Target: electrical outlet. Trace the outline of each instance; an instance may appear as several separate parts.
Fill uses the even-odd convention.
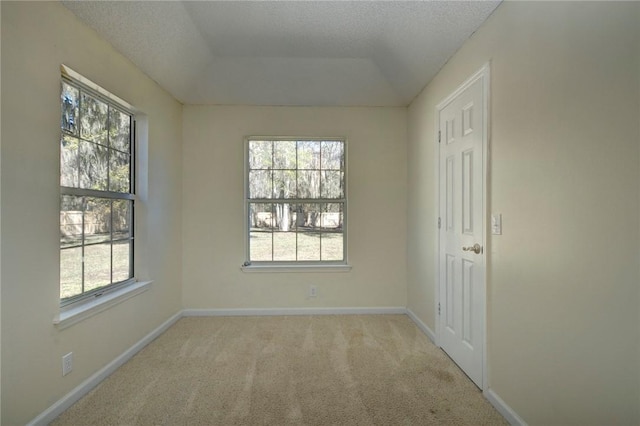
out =
[[[68,374],[72,371],[73,367],[73,352],[70,352],[62,357],[62,372],[63,376],[67,375]]]
[[[309,288],[309,296],[310,298],[314,298],[317,297],[317,286],[313,285],[310,285]]]

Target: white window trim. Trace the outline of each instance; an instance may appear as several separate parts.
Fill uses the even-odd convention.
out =
[[[244,272],[268,272],[279,273],[302,272],[308,273],[319,272],[349,272],[352,268],[348,261],[348,184],[349,180],[347,168],[348,154],[348,145],[346,137],[290,136],[270,136],[255,135],[245,137],[244,147],[244,224],[245,263],[239,268]],[[250,251],[249,244],[250,229],[247,220],[249,213],[248,189],[249,185],[249,155],[248,148],[250,140],[297,141],[313,140],[324,141],[341,141],[344,145],[345,167],[345,191],[343,219],[343,261],[294,262],[276,261],[249,262],[249,255]]]
[[[274,265],[260,264],[258,265],[245,265],[241,266],[241,270],[244,272],[268,272],[279,273],[302,272],[308,273],[321,272],[349,272],[352,268],[352,266],[348,264],[318,264],[314,265],[304,264],[299,265],[287,264],[276,264]]]
[[[54,318],[52,323],[60,329],[64,329],[106,310],[122,302],[146,291],[149,290],[153,281],[139,281],[112,291],[90,298],[78,303],[65,307],[61,308],[59,313]]]
[[[68,327],[148,290],[153,281],[137,281],[134,268],[134,276],[128,280],[118,284],[105,287],[103,292],[91,294],[82,294],[75,300],[62,304],[62,299],[59,313],[54,317],[53,322],[60,330]],[[60,67],[62,76],[78,83],[93,91],[105,100],[115,104],[128,113],[134,118],[139,111],[128,102],[113,94],[87,78],[62,63]],[[109,191],[98,191],[76,188],[67,188],[66,192],[82,196],[101,196],[105,194],[115,195]],[[130,193],[116,193],[118,199],[137,201],[138,197],[136,193],[137,183],[137,176],[132,181],[132,189]],[[136,169],[132,162],[134,169],[133,177],[137,175]],[[134,212],[133,221],[134,227],[136,222]],[[134,126],[131,132],[136,132]],[[135,263],[135,257],[130,260]],[[137,163],[137,156],[133,159]]]

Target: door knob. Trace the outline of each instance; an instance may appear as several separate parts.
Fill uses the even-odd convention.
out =
[[[471,251],[477,254],[481,254],[482,252],[482,246],[481,246],[477,243],[472,246],[466,247],[462,247],[463,251]]]

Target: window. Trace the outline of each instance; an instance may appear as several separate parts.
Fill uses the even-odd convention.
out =
[[[103,292],[133,281],[133,259],[134,239],[133,228],[134,192],[134,162],[133,123],[132,114],[127,106],[114,101],[115,97],[102,89],[97,90],[81,81],[63,76],[61,87],[60,190],[60,296],[62,305],[67,305],[90,296],[96,296]]]
[[[341,139],[315,139],[259,138],[248,138],[246,145],[246,192],[245,203],[247,218],[247,261],[244,265],[299,265],[346,264],[346,242],[345,233],[347,200],[346,195],[346,158],[345,141]]]

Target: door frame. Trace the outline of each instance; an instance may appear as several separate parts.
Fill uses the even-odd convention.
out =
[[[481,243],[484,250],[484,255],[481,260],[484,272],[484,281],[481,290],[481,298],[484,302],[481,317],[483,322],[482,327],[483,332],[482,367],[482,384],[481,389],[484,393],[489,389],[488,376],[487,347],[487,302],[488,258],[490,251],[487,244],[489,227],[488,222],[490,207],[488,186],[489,182],[490,128],[490,62],[486,62],[483,66],[469,77],[452,92],[436,105],[435,112],[434,141],[436,147],[435,164],[436,181],[437,187],[435,193],[436,199],[437,217],[440,218],[441,207],[440,202],[440,151],[441,145],[439,141],[440,115],[442,110],[466,89],[479,80],[483,80],[483,103],[482,107],[484,123],[483,134],[482,132],[483,144],[482,152],[483,158],[483,176],[482,237]],[[435,226],[437,238],[435,243],[436,247],[435,268],[435,313],[436,339],[435,344],[441,348],[440,343],[443,323],[440,319],[439,306],[441,302],[440,261],[440,228],[437,222]]]

